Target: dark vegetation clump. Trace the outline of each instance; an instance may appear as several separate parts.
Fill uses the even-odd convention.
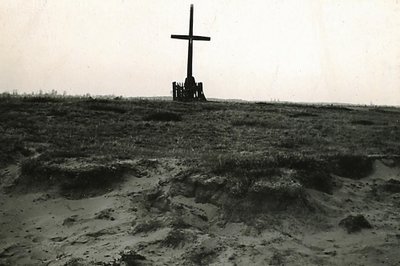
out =
[[[339,225],[343,227],[347,230],[348,233],[352,233],[361,231],[363,229],[368,229],[372,228],[371,224],[369,223],[363,215],[359,214],[357,215],[350,215],[343,219],[339,222]]]
[[[268,102],[255,102],[256,105],[267,106],[272,106],[276,104],[269,102]]]
[[[117,165],[104,165],[100,166],[96,164],[95,166],[91,166],[86,169],[81,169],[65,171],[62,171],[66,178],[66,179],[62,184],[62,188],[66,189],[70,189],[95,188],[105,188],[116,182],[121,181],[122,177],[122,173],[124,169]]]
[[[344,154],[346,155],[338,155],[334,160],[333,173],[340,176],[349,178],[354,179],[360,179],[365,177],[372,173],[373,169],[373,159],[363,155]]]
[[[172,229],[168,234],[166,238],[161,241],[161,245],[167,247],[172,248],[176,248],[185,243],[185,242],[189,236],[182,230],[176,229]]]
[[[268,178],[281,175],[283,169],[292,169],[296,171],[292,178],[301,183],[304,187],[314,189],[326,193],[331,194],[335,186],[335,183],[331,173],[337,175],[353,179],[359,179],[367,176],[373,172],[373,159],[363,155],[350,154],[318,155],[307,155],[300,153],[279,153],[268,155],[257,155],[237,156],[233,155],[221,156],[217,158],[208,158],[209,163],[208,168],[213,173],[219,175],[224,175],[239,178],[244,187],[249,186],[261,178]]]
[[[296,171],[291,179],[299,181],[304,187],[315,189],[327,193],[332,193],[334,185],[333,181],[328,169],[328,163],[322,159],[311,156],[307,156],[300,154],[284,155],[286,154],[278,154],[280,155],[268,156],[261,155],[257,156],[242,156],[238,157],[234,156],[228,156],[212,160],[210,168],[212,173],[220,175],[226,175],[237,178],[241,188],[249,187],[259,180],[271,180],[272,177],[281,177],[286,175],[282,173],[282,169],[292,169]]]
[[[150,113],[152,114],[147,115],[142,119],[145,121],[160,121],[164,122],[171,121],[180,121],[182,120],[182,116],[179,114],[171,112],[163,112],[159,111],[161,112]]]
[[[368,126],[376,124],[372,121],[368,120],[354,120],[350,122],[352,123],[350,124],[357,125],[363,125]]]
[[[303,185],[308,188],[314,189],[328,194],[332,194],[335,184],[331,175],[327,172],[322,170],[316,169],[312,170],[314,171],[301,171],[297,174],[296,179]]]
[[[22,100],[23,102],[32,103],[55,103],[63,101],[63,99],[62,98],[58,98],[50,96],[35,96],[33,97],[23,97]]]
[[[20,142],[16,139],[11,137],[8,137],[0,136],[0,167],[5,165],[6,163],[10,163],[16,160],[17,158],[22,156],[25,157],[32,155],[32,151],[27,148],[24,144]]]

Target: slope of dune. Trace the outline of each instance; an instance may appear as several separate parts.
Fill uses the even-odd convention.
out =
[[[399,265],[400,261],[398,250],[400,238],[400,141],[399,109],[394,108],[348,107],[253,103],[183,103],[109,100],[8,98],[2,100],[1,126],[0,213],[0,265]]]

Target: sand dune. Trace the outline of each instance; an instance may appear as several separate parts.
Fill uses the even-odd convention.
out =
[[[97,196],[77,199],[65,199],[56,188],[45,191],[23,191],[7,188],[12,180],[18,179],[18,165],[11,165],[2,169],[1,222],[0,262],[5,265],[86,265],[98,263],[105,265],[156,265],[247,265],[395,265],[400,263],[399,244],[400,194],[387,189],[387,182],[400,182],[400,168],[387,160],[375,160],[373,173],[365,178],[358,180],[337,176],[333,177],[340,185],[331,195],[306,188],[305,195],[308,207],[302,202],[292,202],[281,209],[268,211],[268,207],[258,206],[250,214],[242,207],[255,202],[241,202],[235,213],[227,209],[232,199],[227,195],[219,195],[219,200],[214,200],[200,190],[190,193],[176,193],[176,186],[190,188],[189,178],[195,178],[211,187],[224,184],[215,177],[200,176],[196,174],[181,178],[187,169],[177,160],[159,159],[151,162],[152,167],[142,167],[142,176],[126,173],[123,179],[113,190]],[[372,225],[372,229],[363,229],[359,232],[349,233],[339,225],[340,220],[351,214],[362,214]],[[134,167],[140,168],[143,161],[128,161]]]

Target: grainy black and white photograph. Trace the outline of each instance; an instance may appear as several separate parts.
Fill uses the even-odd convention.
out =
[[[0,7],[0,266],[27,265],[69,266],[98,265],[109,266],[158,265],[323,265],[368,265],[400,265],[400,4],[398,0],[213,0],[1,0]]]

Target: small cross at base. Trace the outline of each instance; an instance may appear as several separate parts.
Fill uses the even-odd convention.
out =
[[[203,84],[200,82],[196,84],[195,79],[192,74],[193,49],[193,40],[206,41],[210,41],[211,37],[197,36],[193,35],[193,5],[191,5],[190,10],[190,16],[189,35],[171,35],[171,38],[178,39],[188,40],[188,55],[187,76],[184,83],[172,82],[173,88],[173,100],[182,101],[207,101],[203,91]]]

